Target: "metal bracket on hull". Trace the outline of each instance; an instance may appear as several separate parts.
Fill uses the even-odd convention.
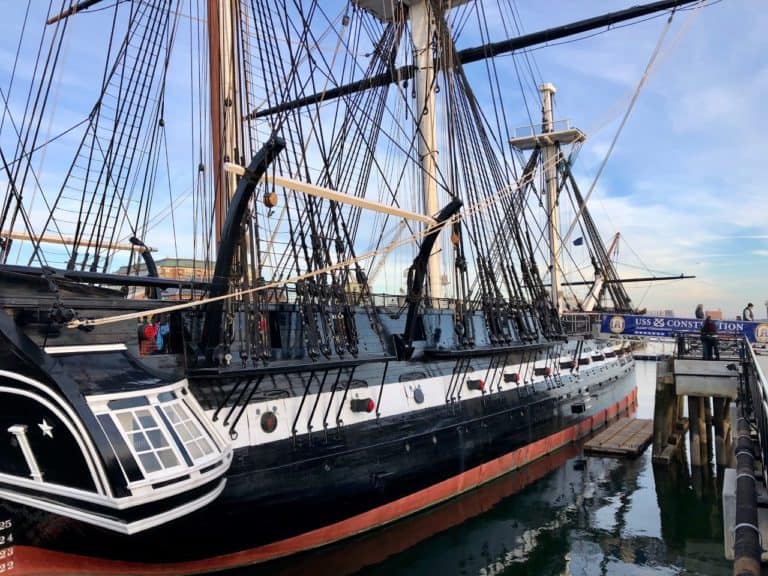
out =
[[[232,274],[232,264],[240,234],[240,226],[255,188],[264,175],[269,165],[285,147],[285,141],[274,136],[265,144],[253,158],[239,184],[230,204],[222,231],[220,244],[210,293],[210,297],[214,298],[226,294]],[[213,351],[220,342],[223,304],[220,300],[206,305],[205,327],[206,339],[206,353],[208,360],[212,361]]]

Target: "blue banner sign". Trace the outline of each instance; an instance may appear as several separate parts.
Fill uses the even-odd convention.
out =
[[[601,325],[601,332],[619,335],[631,335],[668,338],[681,333],[699,333],[703,320],[687,318],[628,315],[603,315]],[[714,320],[719,334],[738,335],[744,335],[751,342],[768,343],[768,322],[751,322],[731,320]]]

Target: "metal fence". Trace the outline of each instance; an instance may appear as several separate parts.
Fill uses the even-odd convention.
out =
[[[585,336],[593,334],[595,329],[599,330],[601,319],[601,314],[597,313],[564,313],[561,317],[561,324],[566,335],[573,336]]]
[[[762,462],[768,462],[768,381],[755,352],[751,346],[747,344],[746,349],[746,356],[743,366],[743,379],[742,384],[744,388],[741,395],[749,403],[754,419],[754,425],[757,429],[760,450]],[[763,474],[763,481],[768,488],[768,475]]]
[[[749,348],[749,343],[741,334],[720,333],[715,337],[714,344],[718,353],[713,360],[728,361],[740,361],[744,360],[746,354],[745,350]],[[703,341],[700,335],[692,333],[679,333],[675,335],[676,344],[675,357],[681,359],[705,359]]]

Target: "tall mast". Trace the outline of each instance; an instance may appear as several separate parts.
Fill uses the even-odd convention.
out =
[[[439,6],[438,10],[463,4],[467,0],[453,0],[449,2],[433,0],[404,0],[403,4],[408,8],[407,14],[411,22],[411,38],[413,49],[413,82],[416,100],[414,110],[417,133],[417,150],[419,157],[421,173],[421,190],[424,214],[430,216],[436,215],[440,209],[437,182],[437,159],[438,155],[436,105],[436,67],[433,41],[437,32],[436,18],[442,18],[441,14],[434,11],[433,6]],[[429,287],[429,295],[433,298],[443,297],[440,252],[439,248],[428,256],[427,271]],[[383,21],[391,21],[395,16],[394,3],[390,0],[355,0],[358,5]]]
[[[541,131],[531,133],[531,126],[525,126],[516,132],[525,135],[512,137],[509,141],[511,146],[520,150],[540,149],[541,151],[545,181],[545,193],[547,197],[547,217],[549,241],[549,265],[551,284],[551,301],[559,312],[563,311],[562,272],[559,260],[560,244],[558,190],[558,169],[559,147],[562,144],[568,145],[585,140],[585,134],[578,129],[570,127],[567,122],[560,121],[556,127],[553,118],[553,96],[556,90],[552,83],[544,83],[539,88],[542,99],[542,120]]]
[[[227,173],[224,169],[224,162],[240,163],[237,155],[240,132],[240,100],[237,95],[238,83],[237,60],[234,53],[235,39],[235,19],[237,14],[233,9],[233,2],[229,0],[208,0],[209,65],[210,69],[210,95],[213,168],[215,230],[216,243],[219,244],[231,195],[237,187],[234,174]]]
[[[421,175],[424,212],[428,215],[434,215],[439,211],[437,185],[437,152],[435,93],[435,71],[432,41],[435,30],[434,15],[428,0],[420,0],[410,5],[409,9],[415,68],[414,83],[416,98],[415,115],[418,119],[417,124],[418,151],[421,164]],[[442,298],[440,248],[429,256],[428,267],[429,295],[434,298]]]
[[[226,207],[223,202],[225,173],[223,169],[222,138],[221,130],[222,118],[221,86],[220,81],[222,67],[219,0],[208,0],[208,28],[209,48],[210,102],[213,173],[214,199],[215,231],[216,246],[219,244],[224,215]]]
[[[551,141],[542,147],[547,203],[547,214],[549,238],[550,260],[551,299],[558,312],[562,312],[561,277],[561,269],[558,256],[560,252],[560,238],[558,204],[557,159],[557,150],[554,142]],[[541,85],[539,89],[542,97],[542,133],[546,134],[554,132],[553,111],[553,96],[556,90],[553,84],[547,83]]]

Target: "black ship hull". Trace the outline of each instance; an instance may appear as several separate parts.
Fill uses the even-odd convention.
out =
[[[21,573],[46,572],[39,562],[75,566],[89,559],[94,572],[173,573],[206,572],[266,561],[342,540],[396,521],[440,503],[518,469],[585,436],[635,404],[636,396],[631,359],[627,359],[621,372],[593,388],[591,405],[583,412],[563,417],[557,406],[565,401],[565,394],[535,393],[525,398],[513,391],[491,394],[450,409],[445,407],[413,417],[395,416],[345,427],[342,433],[316,434],[313,440],[305,434],[259,446],[236,447],[224,490],[211,504],[175,520],[135,534],[123,534],[15,502],[0,502],[0,520],[8,521],[7,534],[12,534],[15,565]]]

